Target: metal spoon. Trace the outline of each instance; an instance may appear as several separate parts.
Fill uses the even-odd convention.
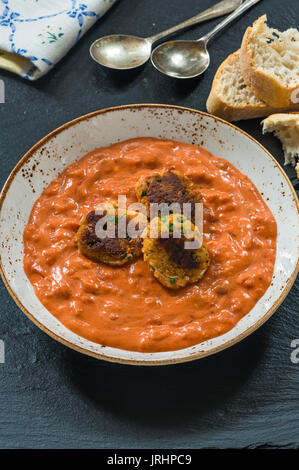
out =
[[[90,55],[96,62],[106,67],[119,70],[123,70],[132,69],[140,66],[147,62],[150,57],[153,43],[177,31],[207,20],[227,14],[236,9],[243,0],[224,0],[205,11],[175,26],[153,36],[146,38],[141,38],[136,36],[124,35],[112,35],[103,37],[93,42],[90,48]]]
[[[210,61],[210,56],[207,47],[208,41],[235,19],[261,0],[247,0],[237,9],[230,15],[221,22],[209,33],[198,40],[180,41],[171,41],[161,44],[152,52],[151,59],[152,63],[156,69],[169,76],[182,79],[193,78],[202,74],[209,67]]]

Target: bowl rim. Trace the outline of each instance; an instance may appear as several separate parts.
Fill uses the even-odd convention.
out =
[[[147,366],[160,365],[170,365],[180,363],[189,362],[215,354],[228,348],[238,343],[262,326],[275,312],[287,296],[294,283],[299,270],[299,253],[298,253],[296,266],[294,270],[279,297],[262,317],[249,328],[240,334],[223,344],[215,347],[207,351],[202,351],[184,358],[146,361],[108,357],[100,353],[87,350],[59,336],[41,323],[30,313],[13,291],[6,278],[0,254],[0,273],[5,286],[16,304],[25,315],[39,328],[49,336],[69,348],[86,355],[109,362],[131,365]],[[18,162],[9,175],[4,185],[0,194],[0,214],[7,193],[17,173],[26,163],[31,158],[35,151],[44,145],[51,139],[66,129],[80,122],[101,114],[129,109],[143,109],[158,108],[185,111],[200,115],[207,116],[228,126],[244,135],[261,148],[270,158],[275,164],[288,184],[296,204],[298,219],[299,224],[299,201],[295,190],[288,177],[282,167],[268,150],[255,139],[247,133],[233,124],[223,119],[203,111],[177,105],[146,103],[133,104],[110,107],[94,111],[78,117],[63,124],[46,135],[30,148]]]

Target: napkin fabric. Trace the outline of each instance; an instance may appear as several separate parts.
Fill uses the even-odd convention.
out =
[[[71,48],[98,19],[114,4],[116,0],[0,0],[0,67],[16,73],[29,80],[36,80],[48,72]]]

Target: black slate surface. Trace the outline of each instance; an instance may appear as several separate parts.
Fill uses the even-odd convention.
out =
[[[131,448],[186,448],[299,447],[299,364],[293,364],[290,359],[292,339],[299,338],[298,323],[298,281],[281,307],[263,327],[241,343],[215,356],[191,363],[157,368],[139,368],[109,364],[80,355],[49,338],[28,320],[13,302],[2,283],[0,287],[0,339],[5,340],[6,362],[0,365],[0,448],[7,448]],[[99,22],[86,35],[48,76],[35,83],[27,82],[13,75],[0,71],[6,90],[6,104],[0,104],[0,181],[1,187],[19,158],[38,140],[54,128],[73,118],[100,108],[123,104],[148,102],[176,104],[204,110],[212,78],[220,62],[231,52],[237,49],[247,25],[265,11],[272,25],[281,28],[299,25],[299,2],[295,0],[263,0],[210,45],[211,65],[207,73],[199,79],[181,82],[160,75],[150,64],[135,73],[116,75],[103,70],[90,60],[88,51],[90,43],[99,36],[115,32],[150,35],[182,20],[213,4],[212,0],[119,0],[118,4]],[[282,164],[283,160],[280,144],[273,136],[262,136],[258,119],[237,124],[264,144]],[[197,38],[220,20],[215,20],[181,34],[181,38]],[[295,170],[286,168],[288,174],[296,185]]]

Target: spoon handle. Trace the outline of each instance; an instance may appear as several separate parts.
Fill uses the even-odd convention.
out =
[[[201,41],[205,41],[206,43],[213,37],[223,29],[230,23],[241,15],[248,9],[250,8],[261,0],[246,0],[243,4],[227,17],[222,21],[213,29],[207,34],[198,40]]]
[[[212,7],[189,19],[177,25],[155,35],[146,39],[153,44],[155,42],[175,32],[210,19],[224,15],[236,9],[240,4],[242,0],[223,0]]]

